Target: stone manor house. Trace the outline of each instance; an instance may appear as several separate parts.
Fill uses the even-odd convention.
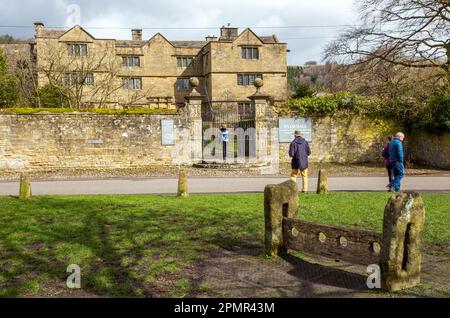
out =
[[[200,82],[196,89],[203,97],[202,103],[212,109],[233,106],[244,112],[251,106],[249,97],[255,90],[253,85],[256,78],[264,79],[264,93],[271,97],[272,102],[284,102],[287,96],[287,44],[279,42],[276,36],[259,36],[248,28],[239,33],[238,28],[224,26],[220,30],[220,37],[208,36],[202,41],[171,41],[159,33],[146,40],[142,38],[142,30],[138,29],[131,30],[132,40],[97,39],[80,26],[76,26],[68,30],[47,29],[42,22],[35,22],[35,41],[31,44],[32,60],[36,63],[37,83],[40,87],[50,82],[55,85],[70,87],[82,102],[83,107],[119,108],[125,106],[161,109],[175,109],[185,103],[185,97],[192,91],[188,80],[195,76]]]

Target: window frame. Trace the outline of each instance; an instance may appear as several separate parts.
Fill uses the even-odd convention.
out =
[[[88,86],[93,86],[95,82],[94,79],[94,74],[92,73],[87,73],[83,83],[84,84]]]
[[[259,60],[260,55],[259,52],[259,47],[256,47],[247,46],[240,48],[242,49],[241,54],[241,58],[247,60]]]
[[[176,57],[177,61],[177,68],[187,68],[193,66],[195,57],[191,56],[178,56]],[[190,61],[189,63],[187,62]]]
[[[122,57],[122,65],[123,67],[127,67],[134,68],[132,67],[139,68],[141,67],[141,60],[140,56],[134,55],[125,55],[123,56]]]
[[[237,76],[237,85],[240,86],[252,86],[257,78],[263,79],[263,74],[261,73],[238,73]]]
[[[189,78],[177,78],[176,85],[177,91],[181,92],[185,92],[190,90],[190,87]],[[184,85],[180,85],[180,83],[187,83]]]
[[[94,78],[94,74],[90,72],[90,73],[85,74],[85,76],[80,72],[66,72],[68,73],[64,73],[64,84],[67,86],[80,85],[93,86],[95,82]]]
[[[69,57],[87,57],[89,52],[88,45],[87,43],[67,43],[67,52]]]
[[[238,102],[238,113],[241,118],[247,118],[253,116],[254,111],[253,111],[251,102]]]
[[[142,78],[140,77],[122,77],[122,89],[130,90],[134,90],[139,91],[143,89],[142,80]],[[136,84],[140,83],[139,84],[139,85]]]

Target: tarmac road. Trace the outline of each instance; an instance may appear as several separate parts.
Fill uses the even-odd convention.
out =
[[[84,195],[107,194],[176,194],[177,188],[177,179],[171,178],[149,178],[147,179],[123,179],[93,180],[59,181],[32,181],[32,191],[34,195]],[[270,177],[226,178],[211,177],[207,178],[193,177],[188,180],[189,193],[252,193],[263,192],[266,184],[276,184],[288,180],[288,178]],[[386,191],[387,178],[383,177],[329,177],[329,191]],[[422,192],[439,192],[450,193],[450,177],[440,176],[411,176],[405,178],[402,183],[402,190],[410,190]],[[0,195],[18,195],[18,182],[0,182]],[[309,178],[309,191],[315,191],[317,184],[317,178]]]

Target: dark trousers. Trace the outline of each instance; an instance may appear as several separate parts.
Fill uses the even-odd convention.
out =
[[[227,142],[223,142],[222,145],[223,143],[223,160],[226,160],[227,154]]]
[[[403,179],[404,175],[404,166],[402,162],[395,162],[391,163],[393,171],[394,178],[390,185],[394,190],[395,192],[399,192],[401,187],[401,180]]]
[[[390,163],[386,165],[386,167],[388,174],[389,183],[390,185],[394,178],[394,176],[392,166]]]

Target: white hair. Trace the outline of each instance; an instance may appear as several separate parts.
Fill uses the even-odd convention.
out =
[[[399,138],[403,138],[406,136],[401,132],[399,132],[394,136]]]

